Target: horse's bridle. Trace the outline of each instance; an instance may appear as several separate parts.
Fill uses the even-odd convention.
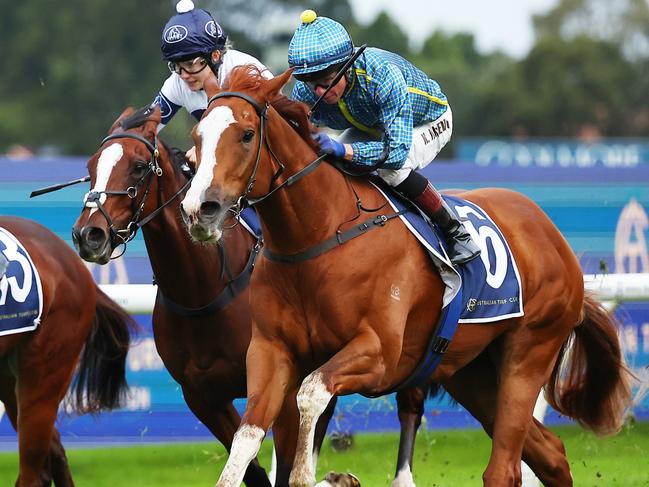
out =
[[[232,97],[243,99],[253,106],[260,119],[259,140],[256,157],[253,169],[244,192],[238,199],[233,208],[234,213],[238,215],[245,206],[255,206],[268,198],[277,191],[293,184],[316,169],[327,156],[326,154],[319,157],[278,185],[273,188],[272,186],[282,174],[285,168],[284,165],[273,152],[266,138],[266,126],[268,114],[269,104],[261,105],[253,98],[245,93],[228,91],[219,93],[211,97],[208,102],[208,107],[216,100],[221,98]],[[248,195],[252,190],[256,181],[256,175],[259,168],[262,150],[264,143],[273,158],[274,158],[280,166],[271,178],[271,187],[266,195],[256,198],[249,198]]]
[[[157,145],[157,139],[152,143],[147,139],[137,134],[126,132],[121,132],[107,136],[101,141],[100,147],[110,140],[128,138],[136,140],[144,144],[150,152],[151,156],[145,173],[135,184],[122,191],[89,191],[84,197],[84,206],[88,208],[98,208],[107,222],[111,240],[119,245],[124,245],[124,249],[119,255],[111,258],[112,259],[119,257],[126,251],[126,244],[136,236],[138,229],[148,223],[181,194],[191,183],[191,178],[168,200],[145,217],[140,219],[149,194],[154,175],[160,178],[164,173],[159,164],[159,151]],[[146,187],[140,204],[133,212],[133,217],[124,229],[115,229],[115,224],[103,205],[108,196],[128,196],[134,203],[140,189],[146,180]]]

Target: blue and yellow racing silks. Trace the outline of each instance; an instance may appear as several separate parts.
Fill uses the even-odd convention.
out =
[[[378,140],[382,135],[381,126],[385,127],[389,141],[390,151],[389,157],[383,167],[387,169],[400,169],[404,163],[412,145],[412,128],[435,120],[447,110],[448,102],[438,83],[400,56],[377,48],[367,48],[354,63],[346,92],[336,105],[320,104],[312,118],[314,124],[340,130],[354,127],[374,135]],[[379,141],[353,143],[353,163],[371,165],[382,153],[384,145]],[[317,97],[303,82],[296,81],[291,97],[311,105],[316,101]]]

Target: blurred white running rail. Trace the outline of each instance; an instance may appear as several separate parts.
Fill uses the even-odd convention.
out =
[[[612,274],[584,275],[585,288],[596,294],[600,300],[617,302],[626,301],[636,301],[649,300],[649,272],[639,274]],[[114,284],[100,286],[103,291],[130,313],[135,314],[148,314],[152,313],[157,290],[157,286],[145,284],[128,284],[124,285]]]

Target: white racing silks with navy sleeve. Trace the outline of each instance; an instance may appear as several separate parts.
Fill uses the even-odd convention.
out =
[[[180,108],[184,107],[196,120],[200,120],[207,106],[208,99],[205,91],[201,90],[197,92],[191,90],[178,74],[172,73],[163,85],[153,104],[159,104],[161,111],[162,121],[158,129],[159,132],[170,121]],[[224,81],[235,67],[250,64],[257,66],[262,71],[263,77],[272,78],[272,73],[258,60],[254,57],[245,53],[230,49],[222,55],[222,62],[218,70],[218,77],[219,85],[222,86]]]

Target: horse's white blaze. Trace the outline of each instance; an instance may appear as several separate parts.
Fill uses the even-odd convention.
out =
[[[410,467],[407,465],[400,470],[395,478],[392,483],[391,487],[415,487],[414,481]]]
[[[102,192],[106,190],[112,171],[115,166],[123,156],[123,146],[119,143],[115,142],[101,151],[97,166],[97,175],[95,185],[90,191]],[[90,215],[97,211],[97,208],[91,208]]]
[[[213,179],[213,171],[217,163],[215,151],[221,136],[226,128],[232,124],[236,123],[232,110],[226,106],[220,106],[215,108],[198,124],[197,131],[202,140],[201,153],[201,159],[196,173],[189,189],[182,203],[183,207],[188,214],[197,213],[200,208],[204,194],[211,184]]]
[[[242,424],[235,434],[233,439],[231,451],[223,471],[218,481],[217,486],[230,487],[238,487],[242,483],[245,472],[250,462],[254,459],[258,452],[265,434],[260,427],[248,424]]]
[[[300,485],[315,485],[315,473],[313,451],[314,435],[317,421],[327,406],[333,395],[327,388],[322,378],[322,373],[318,371],[307,376],[303,382],[297,395],[297,402],[300,413],[300,421],[297,450],[294,465],[290,477],[290,483]]]

